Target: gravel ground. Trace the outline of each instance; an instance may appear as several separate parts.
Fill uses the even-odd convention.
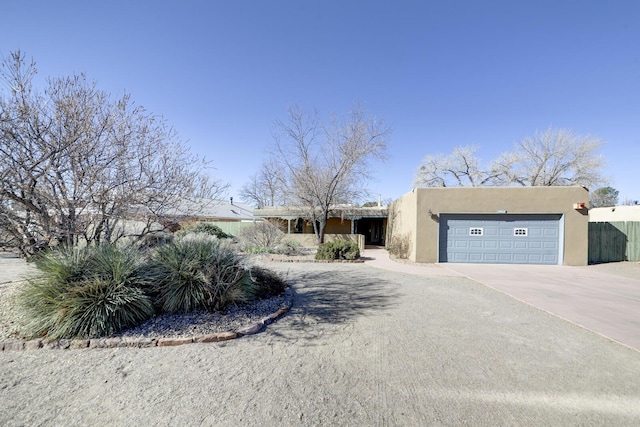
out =
[[[177,338],[221,332],[234,331],[256,322],[269,315],[276,312],[284,303],[284,296],[277,296],[272,298],[258,301],[254,303],[240,306],[231,306],[224,312],[212,313],[204,311],[182,314],[165,314],[157,316],[133,328],[128,329],[116,335],[121,337],[150,338],[166,337],[171,338]],[[25,337],[23,333],[25,320],[16,300],[21,289],[25,286],[26,282],[21,280],[34,272],[33,265],[26,263],[14,255],[10,254],[3,254],[0,258],[0,341],[20,339]]]
[[[292,311],[259,334],[221,343],[137,349],[129,348],[7,352],[0,353],[0,426],[42,425],[160,425],[208,426],[213,425],[280,425],[287,426],[348,425],[384,426],[395,425],[640,425],[640,354],[463,277],[424,277],[375,269],[365,264],[326,264],[274,263],[269,266],[288,275],[296,293]]]

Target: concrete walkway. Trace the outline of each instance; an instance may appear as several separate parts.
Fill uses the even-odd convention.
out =
[[[622,276],[600,272],[588,267],[494,264],[428,264],[423,266],[392,261],[385,249],[367,249],[363,254],[369,265],[393,271],[430,276],[464,276],[599,334],[640,351],[640,280]]]

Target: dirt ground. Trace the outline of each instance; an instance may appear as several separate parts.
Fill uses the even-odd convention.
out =
[[[463,277],[427,277],[377,269],[364,264],[268,263],[292,281],[295,293],[293,310],[262,333],[223,343],[194,344],[177,347],[15,351],[0,352],[0,426],[44,425],[147,425],[170,426],[284,425],[291,426],[332,425],[371,426],[412,425],[640,425],[640,353],[620,345]]]

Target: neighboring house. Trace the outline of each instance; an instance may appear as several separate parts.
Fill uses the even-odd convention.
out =
[[[582,187],[467,187],[445,188],[417,188],[389,205],[387,244],[390,252],[415,262],[428,263],[440,262],[586,265],[588,260],[588,190]]]
[[[615,262],[622,261],[640,261],[640,204],[630,206],[622,206],[595,208],[589,211],[589,263]]]
[[[253,208],[246,204],[235,202],[231,197],[228,201],[224,200],[201,199],[184,202],[182,206],[167,213],[173,222],[167,226],[173,232],[183,226],[196,222],[208,222],[212,223],[218,227],[224,232],[231,235],[237,235],[242,229],[251,225],[255,220],[252,212]]]
[[[187,223],[200,221],[215,222],[254,222],[253,208],[246,204],[235,202],[230,197],[229,201],[221,200],[210,200],[200,199],[193,201],[188,201],[178,208],[169,212],[169,215],[176,219],[178,223]]]
[[[325,236],[327,241],[340,237],[357,241],[363,250],[365,245],[385,245],[385,238],[387,219],[387,206],[382,206],[361,208],[349,205],[343,205],[334,207],[325,227]],[[271,207],[253,210],[253,214],[257,218],[266,219],[280,223],[282,229],[293,239],[299,241],[306,246],[315,246],[315,236],[312,223],[305,219],[305,211],[302,207]]]
[[[626,221],[640,222],[640,205],[633,205],[629,206],[621,206],[609,207],[593,208],[589,210],[589,222],[603,222]]]

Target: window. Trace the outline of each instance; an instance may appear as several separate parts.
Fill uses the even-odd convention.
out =
[[[469,230],[469,236],[482,236],[483,234],[483,228],[479,227],[471,227]]]
[[[513,235],[516,236],[527,236],[528,234],[528,229],[526,228],[514,228],[514,232]]]

